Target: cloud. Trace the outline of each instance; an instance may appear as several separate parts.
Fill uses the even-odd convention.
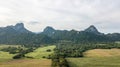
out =
[[[33,25],[38,24],[40,23],[37,21],[30,21],[29,24]]]
[[[57,29],[66,29],[70,30],[71,29],[82,30],[89,26],[90,25],[94,25],[98,27],[101,32],[106,32],[104,33],[113,32],[119,32],[120,30],[119,30],[120,18],[119,20],[120,14],[120,0],[0,0],[0,26],[6,26],[12,24],[14,25],[15,24],[19,21],[23,21],[28,30],[34,31],[36,32],[41,31],[47,26],[52,26]],[[115,26],[117,27],[114,27]]]

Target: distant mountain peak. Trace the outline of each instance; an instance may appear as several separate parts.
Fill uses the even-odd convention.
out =
[[[7,33],[11,34],[12,32],[12,34],[23,33],[33,33],[25,28],[23,23],[18,23],[14,26],[12,25],[4,27],[0,27],[0,33]]]
[[[56,30],[53,28],[49,26],[48,26],[44,29],[43,33],[49,36],[53,35],[54,34]]]
[[[86,29],[85,28],[85,32],[95,33],[96,34],[100,34],[100,33],[94,25],[92,25]]]
[[[44,32],[51,31],[55,31],[55,29],[50,26],[47,26],[44,30]]]
[[[20,29],[24,29],[24,24],[22,23],[18,23],[13,27],[17,30]]]
[[[24,24],[22,23],[18,23],[14,26],[24,27]]]
[[[29,31],[25,28],[23,23],[17,23],[14,27],[13,25],[13,29],[22,33],[29,33],[31,31]]]

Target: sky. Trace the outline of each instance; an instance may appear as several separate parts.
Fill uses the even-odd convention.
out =
[[[4,27],[8,25],[15,25],[16,23],[20,23],[20,22],[24,23],[25,27],[29,30],[35,32],[39,32],[43,31],[43,29],[47,26],[51,26],[56,29],[65,30],[63,29],[69,30],[74,29],[79,31],[85,29],[91,25],[95,25],[98,29],[100,32],[107,33],[111,33],[120,32],[120,0],[0,0],[0,27]]]

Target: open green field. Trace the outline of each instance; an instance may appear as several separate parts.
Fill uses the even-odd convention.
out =
[[[12,57],[16,54],[9,54],[9,52],[0,51],[0,62],[2,62],[12,60]],[[13,47],[22,47],[19,45],[10,45],[0,44],[0,50],[4,48]]]
[[[33,50],[35,51],[27,54],[25,55],[31,57],[36,58],[34,59],[25,58],[19,59],[14,60],[16,59],[12,59],[12,57],[16,54],[10,54],[7,52],[0,51],[0,67],[51,67],[51,60],[49,59],[44,59],[41,57],[46,56],[47,56],[52,53],[53,53],[53,50],[55,48],[55,46],[47,46],[45,47],[41,47],[35,50]],[[47,49],[48,51],[48,49],[52,50],[51,52],[46,52]],[[5,46],[1,46],[3,47],[7,47],[7,45]]]
[[[12,57],[16,54],[9,54],[9,52],[6,52],[0,51],[0,62],[2,62],[7,61],[12,59]]]
[[[67,59],[69,63],[70,67],[120,67],[120,49],[93,49],[95,50],[90,50],[84,53],[85,57],[81,58],[67,58]]]
[[[45,57],[53,53],[53,48],[54,50],[55,46],[48,46],[44,47],[41,47],[37,49],[30,53],[26,54],[26,56],[32,57],[36,59],[44,59],[41,57],[45,56]],[[52,50],[50,51],[52,52],[47,52],[48,49]]]

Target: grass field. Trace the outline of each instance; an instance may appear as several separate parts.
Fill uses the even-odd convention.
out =
[[[9,52],[6,52],[0,51],[0,62],[2,62],[6,61],[11,60],[14,55],[15,54],[9,54]]]
[[[12,58],[15,54],[9,54],[9,52],[6,52],[0,51],[0,62],[4,62],[5,61],[11,60]],[[4,48],[13,47],[20,47],[20,45],[8,45],[0,44],[0,50]]]
[[[42,59],[43,56],[46,56],[54,52],[53,51],[53,49],[56,47],[54,46],[48,46],[44,47],[41,47],[37,49],[33,52],[26,54],[26,56],[32,57],[36,59],[30,59],[26,58],[20,59],[15,60],[11,58],[14,56],[14,54],[10,54],[7,52],[0,51],[0,67],[51,67],[51,60],[49,59]],[[45,51],[49,49],[51,49],[52,51],[51,52],[47,52]]]
[[[93,49],[95,50],[90,50],[84,53],[85,57],[111,57],[120,56],[120,49]]]
[[[44,59],[41,57],[46,56],[47,56],[53,53],[53,50],[55,48],[55,46],[47,46],[45,47],[41,47],[37,49],[33,52],[26,54],[26,56],[32,57],[36,59]],[[48,49],[52,50],[51,52],[47,52],[46,50],[48,50]]]
[[[20,59],[18,60],[11,60],[6,62],[2,62],[0,63],[0,67],[51,67],[51,60],[45,59],[45,60],[31,59]]]
[[[67,59],[69,63],[70,67],[120,67],[120,49],[93,49],[95,50],[90,50],[84,53],[85,57],[83,58],[67,58]]]

